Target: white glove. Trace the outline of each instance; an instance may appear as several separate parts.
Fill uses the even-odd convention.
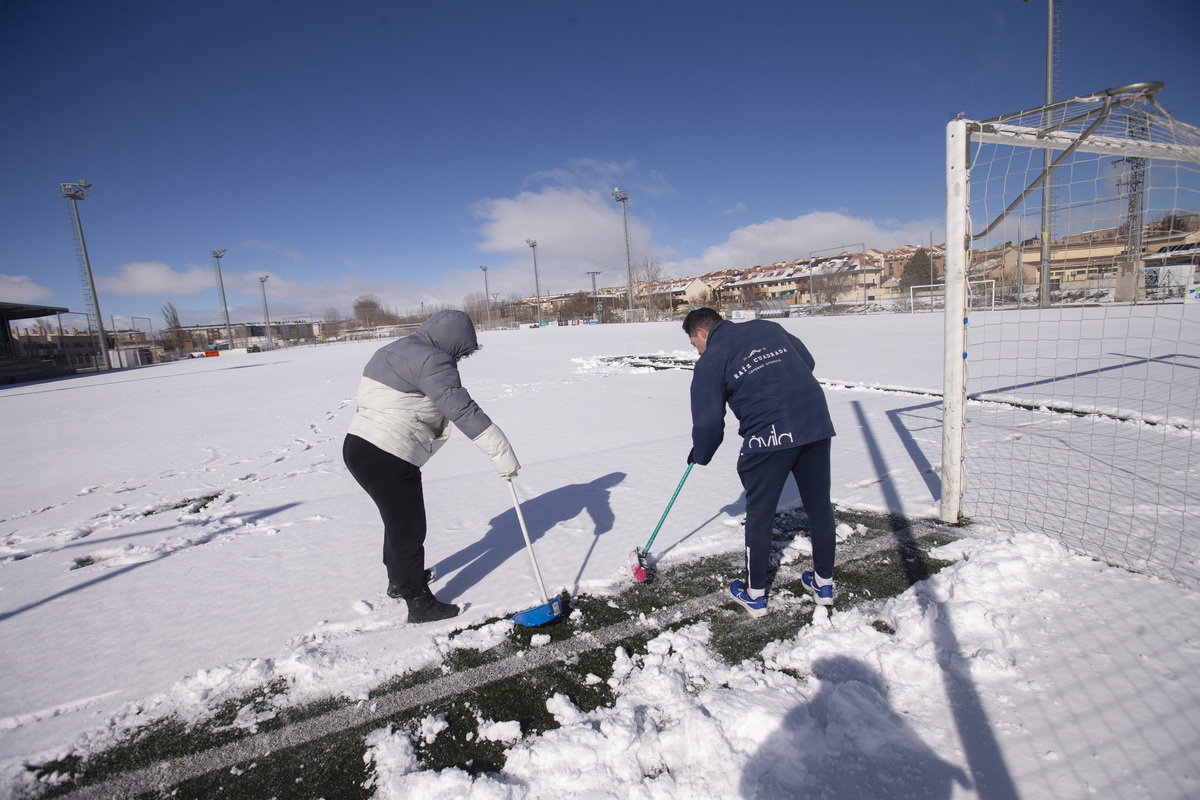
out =
[[[520,465],[511,446],[502,431],[494,423],[473,441],[488,457],[492,462],[498,473],[503,478],[510,479],[517,475]]]

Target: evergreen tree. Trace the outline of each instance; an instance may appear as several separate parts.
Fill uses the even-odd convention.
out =
[[[911,287],[928,285],[936,283],[937,276],[935,272],[928,252],[923,248],[919,248],[905,264],[899,280],[900,290],[906,298]]]

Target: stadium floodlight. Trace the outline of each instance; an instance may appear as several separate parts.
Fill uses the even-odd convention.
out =
[[[261,285],[265,324],[265,332],[268,350],[273,349],[272,339],[271,339],[269,315],[265,290],[265,285],[270,275],[265,275],[259,277]]]
[[[590,271],[585,273],[591,276],[592,284],[592,290],[594,306],[594,314],[598,324],[602,317],[600,300],[598,295],[596,275],[602,274],[602,271]]]
[[[98,368],[105,371],[111,367],[106,338],[89,260],[77,207],[77,201],[85,199],[91,186],[81,179],[76,184],[66,183],[60,184],[61,195],[66,199],[73,221],[72,233],[77,256],[79,261],[82,282],[86,290],[85,298],[89,322],[94,319],[98,336],[98,344],[103,364]]]
[[[526,244],[532,248],[534,261],[535,283],[535,291],[537,299],[537,319],[539,326],[542,324],[540,285],[537,258],[537,241],[532,239],[526,239]]]
[[[633,321],[633,295],[634,291],[632,273],[629,233],[627,210],[628,192],[615,187],[612,191],[613,199],[622,205],[623,212],[625,245],[627,268],[628,296],[629,322]]]
[[[488,267],[480,264],[479,269],[483,271],[485,283],[485,304],[487,307],[487,317],[489,330],[491,327],[491,308],[489,300],[489,291],[487,273]]]
[[[220,260],[226,252],[226,249],[222,248],[221,249],[213,250],[211,254],[214,260],[216,276],[227,330],[228,347],[231,351],[234,347],[234,343],[224,288],[222,274],[220,266]]]

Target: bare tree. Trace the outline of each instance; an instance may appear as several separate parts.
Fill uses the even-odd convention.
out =
[[[657,296],[656,284],[662,282],[664,276],[662,260],[656,257],[646,256],[641,265],[637,276],[640,281],[644,281],[646,294],[646,308],[650,311],[659,310],[669,307],[670,303],[669,296],[664,299]]]
[[[1172,212],[1164,215],[1160,218],[1149,223],[1147,227],[1151,232],[1168,233],[1185,233],[1200,230],[1200,214],[1190,213],[1181,214]]]
[[[484,292],[474,292],[467,295],[463,298],[463,303],[462,310],[467,313],[477,327],[486,322],[488,318],[488,299]]]
[[[332,306],[326,310],[323,320],[323,331],[326,336],[339,336],[344,328],[344,322],[337,308]]]
[[[590,319],[595,316],[595,303],[590,294],[580,291],[564,300],[560,308],[561,317],[568,320],[575,319]]]
[[[384,323],[384,312],[379,297],[375,295],[364,295],[355,299],[353,306],[353,312],[355,317],[364,328],[370,328]]]
[[[163,337],[169,347],[177,351],[184,348],[187,337],[181,326],[178,312],[172,301],[167,301],[161,309],[166,326]]]
[[[813,279],[816,296],[826,303],[832,306],[836,303],[841,295],[852,288],[855,282],[854,275],[850,272],[836,271],[816,275]]]
[[[516,322],[531,321],[536,319],[536,309],[534,305],[522,303],[522,297],[517,293],[513,292],[508,295],[506,302],[510,314]]]

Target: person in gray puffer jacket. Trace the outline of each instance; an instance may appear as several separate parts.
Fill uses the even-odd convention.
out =
[[[358,408],[343,444],[343,457],[349,471],[377,505],[384,525],[383,560],[388,572],[388,596],[407,601],[409,622],[428,622],[457,616],[460,607],[438,601],[427,586],[433,575],[424,566],[424,544],[427,528],[420,469],[449,438],[453,423],[489,457],[501,478],[512,479],[520,467],[507,438],[463,388],[456,363],[480,349],[471,319],[463,311],[451,310],[436,312],[412,334],[380,348],[367,363],[357,393]]]

